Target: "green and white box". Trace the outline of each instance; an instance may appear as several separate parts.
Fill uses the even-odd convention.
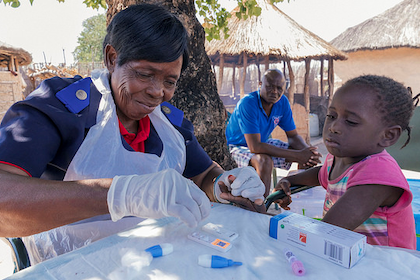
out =
[[[366,250],[366,236],[340,227],[336,226],[308,217],[288,211],[285,211],[279,215],[273,216],[270,220],[269,235],[274,238],[282,241],[337,264],[349,268],[353,267],[364,255]]]

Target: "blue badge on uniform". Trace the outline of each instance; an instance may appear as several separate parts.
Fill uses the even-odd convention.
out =
[[[90,86],[92,82],[91,78],[87,76],[87,78],[77,81],[56,93],[56,97],[64,104],[69,111],[76,114],[81,111],[89,105],[90,97]]]
[[[183,125],[182,124],[184,113],[183,111],[175,107],[169,103],[167,102],[163,102],[161,105],[161,109],[162,111],[167,117],[172,124],[179,126]]]

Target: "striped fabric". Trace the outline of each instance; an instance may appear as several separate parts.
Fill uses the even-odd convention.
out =
[[[234,160],[235,160],[239,167],[245,167],[249,165],[249,162],[254,154],[250,152],[249,148],[245,146],[240,146],[229,144],[229,150]],[[286,170],[290,169],[292,162],[286,162],[284,158],[272,157],[274,167]],[[289,145],[281,140],[271,138],[265,143],[284,149],[288,149]]]
[[[327,155],[325,162],[318,175],[319,182],[327,190],[323,210],[324,216],[344,194],[346,190],[354,186],[362,185],[367,188],[371,185],[380,185],[395,186],[405,190],[400,198],[390,207],[379,207],[359,226],[354,231],[364,234],[367,238],[367,242],[372,245],[379,245],[416,249],[416,241],[414,219],[413,211],[411,206],[412,196],[409,185],[400,168],[394,159],[385,151],[368,156],[362,160],[354,164],[337,177],[330,179],[330,175],[333,167],[334,157],[330,154]],[[347,215],[343,214],[343,219],[352,215],[352,213],[348,213]]]
[[[381,216],[376,214],[372,214],[366,221],[353,231],[363,234],[367,236],[367,241],[369,244],[384,245],[389,245],[388,234],[388,227],[387,220],[386,216]],[[350,176],[346,176],[342,178],[342,179],[335,183],[329,183],[324,204],[324,216],[338,199],[344,194],[347,188],[347,183]],[[330,166],[327,167],[330,169]]]

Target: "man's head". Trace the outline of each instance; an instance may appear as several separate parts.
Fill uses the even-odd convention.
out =
[[[269,69],[264,73],[260,89],[260,94],[262,102],[269,104],[275,104],[281,98],[284,93],[286,89],[286,80],[283,74],[280,70],[274,69]]]

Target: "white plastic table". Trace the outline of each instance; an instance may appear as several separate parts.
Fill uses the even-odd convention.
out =
[[[210,222],[221,225],[238,233],[239,237],[232,242],[233,246],[228,252],[223,253],[189,240],[186,236],[194,230],[173,217],[156,220],[149,219],[142,222],[132,229],[103,239],[77,250],[33,266],[15,274],[6,279],[90,279],[119,279],[123,280],[132,279],[197,279],[201,280],[234,279],[324,279],[420,279],[420,259],[417,251],[404,250],[368,245],[366,255],[350,270],[299,249],[286,244],[269,236],[269,221],[271,216],[251,212],[233,206],[214,203],[209,217],[198,226]],[[153,259],[151,266],[134,265],[131,261],[146,248],[160,243],[171,243],[174,248],[173,254]],[[219,269],[205,268],[197,264],[198,256],[202,254],[214,254],[243,262],[242,266],[231,267]],[[290,248],[303,263],[307,271],[305,276],[299,277],[294,275],[283,254],[284,247]]]

